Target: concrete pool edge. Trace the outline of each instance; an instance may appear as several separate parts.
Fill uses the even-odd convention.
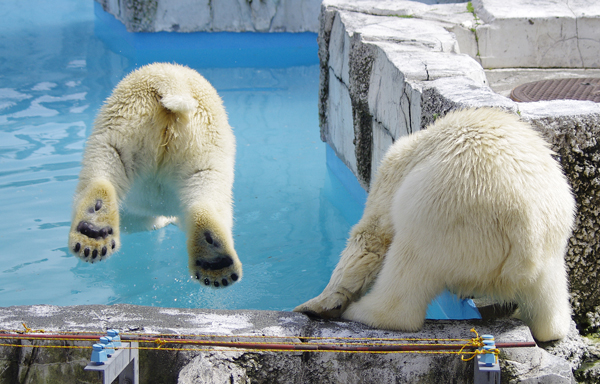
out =
[[[33,331],[43,330],[47,333],[84,332],[103,332],[111,328],[146,336],[161,334],[184,335],[221,335],[287,336],[298,342],[297,337],[360,337],[471,339],[473,327],[481,334],[493,334],[498,342],[524,342],[533,340],[528,328],[519,321],[511,318],[467,321],[426,321],[423,330],[415,333],[394,332],[373,329],[354,322],[312,320],[303,314],[275,311],[186,309],[151,307],[120,304],[111,306],[97,305],[62,307],[46,305],[6,307],[0,311],[0,330],[24,331],[23,323]],[[150,377],[165,383],[240,383],[250,379],[257,382],[280,382],[293,383],[316,382],[372,383],[393,381],[404,382],[437,383],[442,376],[460,382],[470,382],[473,374],[473,363],[464,362],[455,354],[430,354],[398,353],[390,354],[224,351],[211,347],[209,351],[168,351],[142,350],[140,371],[144,383]],[[503,349],[500,355],[503,379],[536,380],[570,383],[572,378],[571,364],[560,355],[583,343],[574,328],[567,340],[549,347],[556,356],[539,347],[520,349]],[[31,348],[11,348],[3,345],[0,349],[0,371],[30,376],[28,383],[46,382],[54,367],[63,365],[63,370],[72,378],[81,377],[83,368],[91,355],[91,349],[72,350],[68,353],[57,353],[55,349]],[[0,383],[8,383],[9,377],[0,374]],[[53,342],[34,342],[48,344]],[[575,360],[582,358],[570,356]]]

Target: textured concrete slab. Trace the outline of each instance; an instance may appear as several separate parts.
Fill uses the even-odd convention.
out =
[[[478,41],[481,64],[486,68],[525,67],[547,67],[596,68],[600,67],[600,36],[597,31],[600,27],[600,6],[596,0],[562,1],[540,0],[521,1],[516,0],[473,0],[475,14],[479,20],[475,28]]]

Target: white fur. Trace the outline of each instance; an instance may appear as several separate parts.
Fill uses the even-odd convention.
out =
[[[74,201],[73,218],[68,247],[84,261],[93,262],[104,259],[119,248],[120,221],[128,230],[155,229],[174,222],[180,225],[187,231],[188,241],[189,265],[192,275],[207,285],[226,286],[241,278],[241,264],[233,247],[232,188],[234,175],[235,139],[221,101],[214,88],[194,70],[178,65],[156,63],[141,68],[131,73],[119,83],[100,111],[92,133],[87,143]],[[119,207],[123,209],[124,217],[119,216]]]
[[[327,286],[321,295],[294,309],[331,318],[339,316],[381,328],[414,331],[422,327],[428,303],[445,289],[463,296],[490,296],[502,302],[517,302],[521,319],[530,326],[535,337],[541,341],[564,338],[570,326],[570,308],[564,256],[574,219],[574,200],[568,183],[548,146],[538,134],[515,116],[495,109],[483,108],[448,113],[425,130],[399,140],[389,149],[375,177],[362,219],[352,230],[347,246]]]

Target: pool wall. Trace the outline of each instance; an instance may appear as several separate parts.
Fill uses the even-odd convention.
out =
[[[101,4],[105,11],[112,14],[125,25],[129,32],[195,32],[199,31],[216,32],[318,32],[318,17],[321,0],[266,0],[257,1],[223,0],[216,1],[204,0],[195,1],[185,0],[168,1],[164,0],[132,0],[128,1],[114,0],[94,0]]]
[[[546,101],[530,103],[516,103],[492,90],[482,66],[547,67],[599,68],[598,54],[600,50],[600,7],[592,1],[583,1],[568,9],[550,2],[533,7],[516,0],[474,0],[470,9],[467,3],[429,5],[406,1],[376,3],[371,1],[324,0],[319,38],[320,76],[320,113],[321,136],[357,177],[363,187],[368,189],[371,178],[386,150],[397,138],[423,129],[436,118],[453,109],[486,106],[498,107],[517,113],[543,135],[556,153],[572,186],[577,202],[576,226],[570,240],[566,258],[569,271],[574,317],[580,329],[592,331],[600,326],[600,264],[600,240],[598,236],[600,207],[600,148],[596,142],[600,131],[600,104],[589,101]],[[502,39],[513,44],[500,50],[498,41]]]

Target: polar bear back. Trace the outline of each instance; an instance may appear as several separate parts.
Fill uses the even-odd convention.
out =
[[[392,209],[380,214],[387,215],[393,224],[395,241],[405,241],[407,252],[428,270],[446,280],[446,285],[458,293],[472,294],[476,293],[510,297],[525,283],[536,276],[546,263],[556,263],[558,268],[562,265],[566,243],[573,221],[574,203],[568,184],[558,164],[552,157],[552,151],[539,135],[515,116],[492,109],[479,109],[449,114],[425,130],[409,138],[399,140],[389,151],[379,170],[378,178],[398,178],[393,194]]]
[[[119,83],[100,110],[87,146],[92,149],[97,145],[112,145],[118,150],[130,174],[122,176],[132,178],[162,172],[169,175],[184,174],[202,169],[222,169],[228,179],[233,180],[233,167],[235,151],[235,139],[227,120],[227,116],[221,100],[216,91],[204,78],[195,71],[183,66],[168,64],[157,63],[141,68],[131,73]],[[85,153],[84,162],[98,161],[97,154],[90,151]]]

